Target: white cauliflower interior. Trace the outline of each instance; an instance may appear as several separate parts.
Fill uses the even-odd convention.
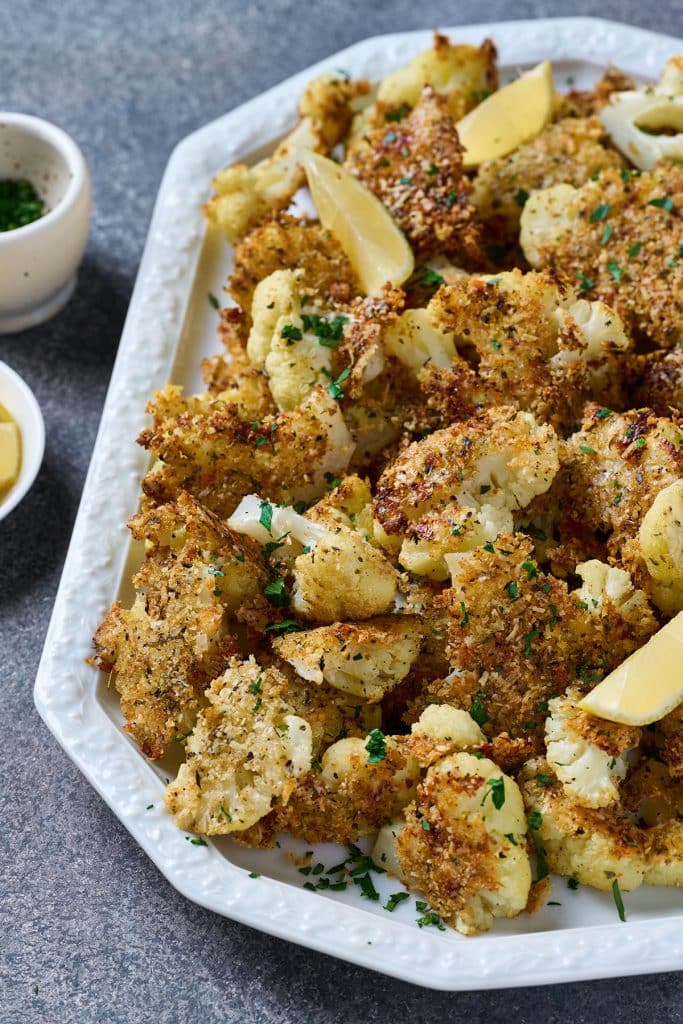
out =
[[[541,268],[545,263],[544,250],[553,246],[557,238],[570,232],[579,215],[579,204],[575,201],[579,190],[568,184],[561,184],[533,192],[525,204],[521,217],[520,244],[527,260],[532,267]]]
[[[526,906],[531,885],[531,869],[525,846],[526,825],[523,801],[517,784],[488,759],[457,752],[431,766],[418,792],[417,802],[406,810],[407,825],[399,831],[394,840],[401,879],[412,889],[422,892],[433,909],[465,935],[488,930],[496,917],[516,917]],[[390,835],[385,833],[382,843],[387,845]],[[392,853],[386,856],[392,862]]]
[[[309,395],[316,386],[330,380],[331,350],[339,344],[348,318],[339,314],[327,317],[310,306],[307,313],[303,312],[301,289],[295,273],[290,270],[279,270],[260,281],[254,292],[252,307],[252,325],[247,344],[247,352],[253,365],[266,373],[270,390],[279,409],[287,411],[293,409]],[[332,339],[310,328],[319,321],[337,326],[339,337]]]
[[[364,619],[385,613],[393,606],[397,591],[397,575],[383,554],[356,531],[333,519],[324,525],[296,513],[293,509],[274,506],[254,495],[244,498],[228,522],[232,530],[251,536],[263,544],[283,537],[304,546],[293,562],[294,588],[292,594],[292,609],[305,618],[324,623],[333,623],[348,619]],[[264,525],[263,506],[268,508],[268,526]]]
[[[583,694],[571,688],[565,696],[549,701],[550,716],[546,719],[545,733],[548,762],[570,797],[583,807],[606,807],[619,801],[619,784],[626,776],[628,765],[628,755],[633,750],[638,737],[632,730],[615,727],[601,720],[590,721],[591,717],[580,711],[577,705]]]
[[[402,615],[370,620],[362,623],[340,623],[307,631],[294,633],[276,640],[274,646],[278,654],[291,664],[301,677],[319,684],[325,682],[337,689],[362,697],[370,701],[378,701],[405,677],[420,650],[423,626],[420,621],[410,616]]]
[[[449,367],[456,353],[453,333],[443,330],[438,321],[437,312],[431,303],[426,309],[409,309],[399,316],[395,322],[386,329],[383,338],[383,343],[387,352],[417,374],[428,362],[441,369]]]
[[[635,90],[612,92],[609,102],[600,112],[601,121],[616,147],[640,170],[651,170],[657,162],[663,159],[683,162],[683,75],[681,69],[681,57],[673,57],[667,64],[659,82],[654,88],[650,86]]]
[[[209,706],[201,712],[186,747],[187,761],[180,767],[177,777],[167,788],[166,805],[179,828],[210,835],[246,830],[267,813],[275,800],[286,802],[300,776],[311,768],[312,738],[310,725],[296,714],[283,696],[286,692],[286,681],[276,669],[262,669],[252,656],[246,663],[232,661],[224,674],[213,682],[207,692]]]

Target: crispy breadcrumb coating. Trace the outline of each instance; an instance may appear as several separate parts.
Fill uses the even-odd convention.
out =
[[[247,336],[245,316],[237,308],[223,308],[220,313],[218,332],[220,340],[226,351],[204,360],[202,364],[202,375],[208,392],[221,401],[235,406],[240,418],[247,421],[258,420],[277,411],[265,376],[253,367],[245,351]]]
[[[345,308],[358,293],[358,285],[352,267],[336,238],[319,223],[281,213],[277,218],[265,222],[241,238],[235,247],[233,270],[228,283],[230,295],[249,319],[255,286],[262,280],[277,270],[288,270],[298,271],[309,295],[334,307]]]
[[[566,583],[538,569],[531,540],[518,534],[501,536],[495,544],[466,553],[448,556],[454,583],[440,598],[448,615],[448,651],[452,672],[437,690],[438,698],[472,712],[489,736],[507,731],[512,737],[530,736],[540,748],[548,701],[573,685],[588,690],[656,632],[657,624],[642,594],[630,603],[620,595],[614,600],[608,592],[585,601],[586,592],[570,593]]]
[[[450,253],[465,265],[475,267],[482,265],[480,234],[475,211],[469,197],[469,184],[462,172],[462,148],[445,99],[427,87],[413,110],[398,122],[371,129],[355,142],[347,155],[345,167],[377,196],[392,214],[405,234],[418,259],[422,260],[438,253]]]
[[[229,516],[244,495],[257,488],[276,501],[308,501],[324,493],[326,486],[325,474],[343,471],[350,460],[353,443],[344,423],[338,403],[321,387],[315,389],[307,400],[294,410],[249,423],[242,420],[233,406],[207,394],[182,398],[180,389],[170,385],[147,406],[155,424],[140,435],[139,443],[159,460],[143,480],[143,491],[156,502],[172,499],[180,489],[186,489],[220,515]]]
[[[579,299],[574,289],[551,272],[522,274],[518,269],[491,278],[471,277],[440,288],[430,304],[441,330],[452,332],[458,352],[465,357],[440,370],[434,364],[422,378],[422,388],[431,404],[447,419],[460,419],[475,412],[480,404],[512,404],[569,433],[579,422],[583,403],[590,398],[613,404],[621,398],[620,379],[621,363],[630,343],[619,316],[603,303]]]
[[[378,701],[405,677],[419,652],[421,643],[422,623],[413,617],[403,615],[372,619],[359,623],[339,622],[333,625],[291,634],[275,640],[273,646],[277,653],[292,665],[300,676],[319,684],[324,681],[333,687],[371,701]]]
[[[577,187],[585,183],[597,172],[607,168],[622,168],[623,160],[615,150],[606,148],[606,135],[598,117],[582,118],[568,117],[548,125],[531,141],[523,144],[508,156],[486,161],[480,166],[474,181],[472,201],[498,243],[504,244],[516,241],[522,209],[531,192],[561,183],[567,183]]]
[[[214,680],[207,692],[209,706],[201,711],[186,747],[186,760],[166,792],[165,803],[179,828],[211,835],[224,834],[247,829],[270,811],[275,800],[286,803],[298,779],[310,770],[312,751],[311,727],[295,714],[287,699],[286,679],[274,668],[262,668],[252,656],[246,663],[233,659],[224,673]]]
[[[401,876],[411,888],[424,894],[430,906],[459,931],[467,935],[489,930],[495,918],[517,916],[526,906],[531,884],[531,870],[524,843],[526,828],[522,798],[516,783],[490,761],[464,752],[443,758],[428,770],[425,780],[418,788],[417,799],[405,812],[406,825],[398,831],[395,842]]]
[[[629,406],[636,408],[649,407],[659,416],[671,416],[673,411],[683,415],[683,348],[680,343],[670,351],[660,350],[650,353],[633,355],[626,363],[627,391],[629,398]]]
[[[189,496],[181,492],[176,502],[143,510],[128,523],[134,538],[147,543],[148,555],[133,580],[137,595],[130,610],[116,602],[94,635],[94,665],[113,674],[113,682],[120,695],[126,726],[148,757],[159,758],[172,740],[191,729],[207,685],[222,669],[227,658],[238,652],[236,640],[229,630],[229,618],[261,621],[268,611],[261,590],[267,579],[256,544],[233,534]]]
[[[522,211],[520,240],[526,257],[533,267],[549,266],[567,274],[579,283],[587,298],[600,298],[618,312],[628,327],[642,336],[652,347],[671,348],[679,344],[683,319],[683,262],[680,251],[683,241],[683,166],[662,161],[652,171],[641,173],[609,169],[577,190],[565,184],[533,193]]]

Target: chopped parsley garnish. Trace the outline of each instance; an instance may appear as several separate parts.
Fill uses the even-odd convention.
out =
[[[45,212],[45,204],[30,181],[23,179],[6,179],[0,181],[0,232],[10,231],[25,226],[42,217]]]
[[[469,615],[464,601],[460,601],[460,606],[462,614],[462,618],[460,622],[460,627],[465,627],[469,622]]]
[[[646,442],[644,437],[639,437],[634,443],[637,448],[642,448],[644,447]]]
[[[375,888],[369,873],[353,877],[354,883],[359,886],[362,895],[367,899],[374,901],[379,901],[379,894]]]
[[[480,494],[484,494],[488,493],[491,489],[491,485],[487,484],[484,484],[480,485]]]
[[[294,342],[302,340],[303,336],[301,329],[291,324],[285,324],[281,331],[281,337],[287,340]]]
[[[392,131],[388,131],[385,135],[383,139],[383,143],[387,145],[391,144],[396,141],[397,137],[396,133]]]
[[[207,568],[208,574],[215,577],[224,577],[224,572],[216,566],[211,566]]]
[[[153,803],[146,806],[146,810],[148,810],[153,809],[154,805]]]
[[[490,553],[494,554],[495,550],[492,542],[486,542],[483,546],[484,550]]]
[[[606,220],[612,212],[612,207],[607,204],[600,204],[596,209],[591,212],[589,219],[591,223],[597,223]]]
[[[420,264],[417,268],[421,281],[425,286],[437,288],[441,286],[444,282],[443,276],[426,265]]]
[[[260,508],[259,522],[270,534],[272,531],[272,511],[273,513],[272,505],[266,501],[261,501]]]
[[[600,243],[602,247],[606,246],[611,238],[613,234],[613,226],[609,224],[606,224],[601,237]]]
[[[261,874],[258,872],[253,871],[249,872],[248,877],[252,879],[256,879],[261,877]]]
[[[580,445],[579,447],[582,452],[586,454],[595,454],[595,449],[589,446],[585,445]]]
[[[667,196],[668,197],[660,197],[650,200],[646,205],[662,209],[670,213],[673,209],[673,202],[671,198]]]
[[[430,176],[432,176],[438,173],[438,168],[436,164],[432,163],[429,167],[426,173]]]
[[[260,694],[262,691],[262,677],[259,677],[256,681],[251,684],[249,688],[250,692],[254,695]]]
[[[217,297],[213,293],[209,292],[207,297],[210,304],[214,309],[219,310],[220,308],[220,303]]]
[[[305,331],[310,331],[316,336],[321,346],[329,348],[337,348],[343,339],[344,328],[349,318],[340,314],[331,319],[315,314],[303,314],[302,318]]]
[[[345,396],[341,385],[347,380],[351,372],[350,368],[347,367],[340,373],[338,377],[327,386],[327,392],[332,398],[339,401]]]
[[[516,193],[514,198],[516,202],[520,207],[524,207],[526,203],[529,198],[529,193],[525,189],[519,188]]]
[[[493,338],[489,341],[491,345],[495,351],[500,351],[502,347],[501,343],[496,339],[498,338]]]
[[[265,632],[279,633],[283,634],[293,632],[304,631],[305,627],[299,623],[293,620],[282,620],[284,621],[266,624]]]
[[[607,268],[615,283],[620,284],[625,273],[624,268],[621,267],[616,260],[610,259],[607,264]]]
[[[527,575],[528,581],[538,577],[538,570],[534,563],[530,561],[526,561],[522,564],[522,568],[527,571]]]
[[[575,878],[571,877],[567,880],[567,885],[569,889],[574,891],[578,890],[579,886],[578,882]]]
[[[456,203],[458,197],[456,192],[451,189],[447,195],[444,201],[444,205],[449,209]]]
[[[589,278],[582,272],[577,272],[576,276],[580,283],[579,292],[582,293],[588,291],[594,287],[594,281]]]
[[[552,784],[552,778],[548,775],[540,772],[536,774],[535,779],[538,785],[542,787],[546,787]]]
[[[508,834],[504,834],[504,836],[512,845],[517,846],[518,844],[517,840],[515,839],[514,834],[510,833],[506,833]]]
[[[332,489],[336,488],[341,482],[341,478],[336,477],[330,472],[325,472],[324,477],[329,488]]]
[[[407,103],[403,102],[397,107],[385,113],[385,120],[389,122],[398,122],[410,112],[411,108]]]
[[[263,588],[263,594],[266,596],[270,603],[277,607],[285,607],[289,605],[291,598],[286,588],[285,579],[279,576]]]
[[[545,851],[539,837],[535,834],[542,827],[542,815],[539,811],[534,809],[530,813],[528,819],[528,825],[530,830],[532,841],[536,850],[537,864],[537,882],[548,875],[549,870],[545,855]]]
[[[474,697],[470,709],[470,714],[477,724],[481,726],[490,718],[484,701],[479,697]]]
[[[434,926],[442,931],[446,930],[444,925],[439,915],[435,912],[428,909],[428,904],[423,901],[416,901],[416,908],[422,915],[417,920],[418,927],[422,928],[429,926]]]
[[[410,897],[409,893],[405,892],[397,892],[389,896],[387,902],[384,906],[384,909],[390,912],[393,912],[399,904],[409,899]]]
[[[385,737],[381,730],[375,728],[369,733],[365,747],[365,750],[369,753],[368,760],[368,764],[377,764],[384,760],[387,754]]]
[[[505,802],[505,789],[503,776],[496,778],[489,778],[486,783],[487,788],[481,803],[483,804],[488,796],[491,795],[493,804],[496,809],[501,809]]]
[[[612,415],[612,411],[607,408],[600,408],[595,414],[596,418],[601,419],[599,420],[605,419]]]
[[[269,559],[270,555],[284,545],[284,542],[289,535],[289,530],[278,538],[272,541],[266,543],[263,547],[263,555],[265,559]]]
[[[403,184],[408,186],[412,186],[414,183],[412,178],[410,177],[402,177],[400,180],[400,184]]]
[[[186,836],[186,840],[188,840],[192,845],[205,847],[208,845],[205,840],[201,837],[194,837]]]
[[[642,241],[637,241],[632,245],[631,245],[628,251],[628,258],[631,259],[635,258],[640,252],[642,247]]]
[[[511,601],[517,600],[519,596],[519,588],[517,582],[512,581],[507,584],[505,588],[508,596]]]
[[[624,904],[620,890],[618,879],[614,879],[612,886],[612,893],[620,921],[625,922],[626,920]]]

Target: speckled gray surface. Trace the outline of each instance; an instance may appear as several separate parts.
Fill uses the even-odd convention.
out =
[[[131,1022],[362,1022],[428,1020],[588,1024],[599,1019],[668,1022],[681,1021],[681,974],[467,996],[427,993],[267,937],[193,906],[170,887],[58,747],[33,710],[32,685],[156,191],[170,150],[183,135],[293,72],[367,35],[402,29],[502,18],[595,13],[683,36],[683,2],[621,3],[517,2],[378,0],[333,0],[305,5],[286,0],[258,0],[252,3],[163,0],[148,5],[129,0],[62,0],[39,4],[15,0],[4,15],[0,44],[0,108],[36,113],[60,124],[80,142],[93,174],[95,207],[91,238],[74,300],[53,322],[21,336],[0,338],[0,356],[24,375],[34,389],[45,414],[48,441],[44,467],[30,495],[0,527],[0,710],[4,724],[0,761],[0,851],[0,1022],[75,1024],[92,1021]]]

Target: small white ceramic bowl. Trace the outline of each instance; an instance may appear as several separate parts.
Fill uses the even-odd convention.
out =
[[[77,268],[81,260],[87,240],[91,203],[90,177],[84,157],[76,144],[64,131],[47,121],[25,114],[0,112],[0,179],[28,179],[44,201],[47,212],[35,222],[10,231],[0,232],[0,334],[25,330],[53,316],[71,296],[75,285]]]
[[[45,441],[45,431],[43,418],[37,401],[30,388],[20,376],[5,363],[0,360],[0,402],[6,407],[18,424],[21,434],[22,451],[19,478],[4,497],[0,497],[0,521],[11,512],[27,493],[35,480],[43,460]]]

